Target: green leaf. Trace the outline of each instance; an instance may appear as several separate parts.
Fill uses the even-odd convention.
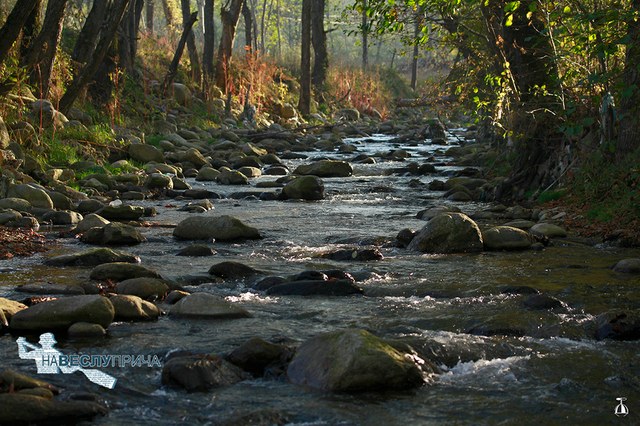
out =
[[[571,13],[571,7],[567,5],[567,6],[564,7],[563,12],[563,13],[567,14]]]
[[[508,27],[512,26],[513,22],[513,14],[509,14],[506,19],[505,24],[506,27]]]
[[[520,1],[514,1],[506,3],[504,10],[505,12],[510,13],[515,12],[513,11],[517,10],[520,5]]]

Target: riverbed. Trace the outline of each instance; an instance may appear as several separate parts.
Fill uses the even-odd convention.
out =
[[[237,243],[210,243],[217,253],[214,257],[182,257],[175,254],[190,243],[173,239],[171,226],[191,214],[177,210],[188,200],[148,200],[136,204],[156,208],[159,214],[149,220],[159,226],[140,228],[148,242],[124,250],[140,256],[143,264],[178,282],[189,283],[187,276],[206,275],[210,265],[225,260],[238,261],[271,275],[287,276],[306,270],[342,269],[355,275],[365,296],[337,297],[268,296],[251,288],[252,281],[209,281],[196,285],[184,284],[186,290],[211,292],[249,309],[253,318],[211,321],[162,317],[156,322],[113,323],[103,341],[59,341],[58,348],[64,353],[157,355],[162,359],[176,350],[225,354],[254,336],[277,342],[301,342],[322,332],[351,327],[364,328],[381,337],[409,343],[422,358],[435,360],[442,372],[414,391],[385,393],[331,394],[298,387],[283,380],[253,379],[205,393],[190,393],[160,386],[160,368],[104,369],[119,380],[115,390],[99,388],[81,375],[41,377],[71,393],[92,393],[109,406],[109,416],[95,419],[94,424],[217,424],[257,413],[276,422],[295,425],[598,424],[638,424],[640,420],[640,342],[596,341],[595,332],[600,315],[637,311],[640,304],[640,277],[614,273],[610,267],[622,258],[640,257],[640,250],[587,244],[578,239],[557,239],[542,250],[445,255],[423,254],[395,247],[395,235],[403,228],[419,229],[426,223],[416,218],[416,212],[443,203],[440,192],[428,191],[429,182],[460,170],[446,154],[447,148],[421,141],[399,146],[385,136],[345,140],[364,154],[372,155],[402,148],[411,155],[405,162],[380,160],[374,164],[353,164],[354,177],[324,179],[327,197],[321,201],[262,201],[256,196],[262,189],[188,180],[195,187],[214,191],[231,198],[213,200],[215,208],[204,215],[229,214],[260,230],[264,239]],[[29,258],[0,261],[0,296],[19,300],[27,296],[14,291],[15,285],[26,283],[74,284],[88,279],[89,269],[48,267],[42,265],[45,257],[89,248],[75,239],[59,239],[55,250]],[[322,253],[339,248],[368,247],[376,243],[385,259],[366,262],[336,262],[319,257]],[[563,307],[549,310],[530,310],[523,305],[524,295],[502,293],[507,286],[529,286],[562,301]],[[14,335],[1,335],[0,353],[5,368],[14,368],[26,374],[35,374],[34,362],[18,359]],[[434,155],[438,173],[426,176],[388,175],[387,171],[413,161],[421,163]],[[308,160],[284,160],[290,169],[318,158],[351,159],[355,154],[316,152],[306,152]],[[469,214],[489,207],[485,203],[451,203]],[[625,397],[630,413],[625,419],[613,414],[619,397]],[[451,132],[448,143],[454,147],[462,139],[463,129]],[[252,180],[252,184],[276,179],[269,175]],[[40,230],[52,238],[60,229]]]

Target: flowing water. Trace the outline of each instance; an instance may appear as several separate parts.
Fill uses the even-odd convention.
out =
[[[210,281],[186,289],[219,294],[251,311],[253,318],[211,321],[163,317],[151,323],[113,323],[107,338],[97,343],[61,340],[57,346],[65,353],[158,355],[162,359],[175,349],[225,354],[255,335],[268,340],[300,342],[319,333],[349,327],[364,328],[381,337],[403,341],[413,346],[422,357],[434,359],[443,371],[422,388],[405,392],[354,394],[330,394],[302,388],[283,381],[255,379],[205,393],[190,393],[160,386],[160,368],[103,369],[119,380],[114,391],[97,387],[80,375],[42,377],[73,392],[93,392],[110,407],[110,415],[94,420],[98,424],[213,424],[255,412],[278,413],[295,425],[502,424],[639,424],[640,415],[640,342],[595,341],[594,336],[598,314],[637,310],[640,300],[639,277],[618,275],[609,268],[622,258],[640,257],[639,250],[584,245],[574,240],[558,241],[541,251],[485,253],[469,255],[426,255],[382,244],[383,260],[374,262],[335,262],[317,257],[325,251],[371,241],[390,242],[402,228],[420,229],[425,223],[415,218],[417,211],[442,202],[425,187],[435,176],[418,177],[423,186],[408,182],[416,177],[384,175],[385,170],[405,165],[401,162],[381,161],[376,164],[354,165],[355,173],[351,178],[324,179],[328,197],[321,202],[261,201],[253,197],[216,200],[207,215],[229,214],[260,230],[265,239],[232,244],[212,243],[218,253],[215,257],[187,258],[174,255],[190,242],[173,240],[171,227],[142,228],[148,242],[127,250],[142,257],[142,263],[171,278],[205,274],[213,263],[234,259],[270,274],[284,276],[305,270],[343,269],[356,275],[366,296],[340,297],[266,296],[249,288],[251,283]],[[89,270],[77,268],[51,268],[42,266],[43,257],[87,248],[75,240],[60,240],[60,247],[45,255],[0,262],[0,295],[20,300],[25,295],[12,290],[17,283],[43,283],[74,284],[86,279]],[[501,294],[504,286],[528,285],[563,301],[563,308],[552,310],[528,310],[522,303],[525,296]],[[3,365],[32,375],[36,370],[32,361],[18,359],[14,335],[0,336]],[[144,201],[160,212],[152,221],[173,225],[190,214],[176,211],[186,200]],[[361,153],[374,154],[398,148],[385,137],[349,140]],[[401,147],[411,153],[410,161],[421,162],[443,148],[424,143]],[[204,187],[227,195],[240,190],[236,187],[191,181],[194,187]],[[616,397],[625,397],[630,413],[626,418],[615,417]],[[486,337],[467,333],[470,329],[489,330],[498,328],[518,331]],[[439,172],[444,175],[459,168],[447,165],[446,153],[438,153]],[[467,213],[487,207],[477,203],[457,204]],[[291,168],[310,160],[286,161]],[[351,156],[333,153],[329,157],[348,160]],[[309,153],[311,160],[324,154]],[[256,180],[274,180],[267,176]]]

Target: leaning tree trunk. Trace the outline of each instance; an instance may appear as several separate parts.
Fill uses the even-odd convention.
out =
[[[311,4],[312,0],[302,0],[302,7],[301,32],[301,60],[300,93],[298,108],[302,115],[308,116],[310,112],[311,88]]]
[[[112,6],[108,12],[106,21],[101,32],[100,38],[91,56],[91,59],[78,75],[76,76],[68,87],[59,104],[59,110],[66,114],[69,110],[79,95],[92,80],[103,62],[115,37],[119,25],[122,20],[130,0],[117,0]]]
[[[215,36],[214,13],[214,0],[205,0],[204,7],[204,14],[203,18],[204,22],[204,36],[203,59],[203,67],[205,78],[207,82],[212,80],[214,73],[214,50]]]
[[[177,73],[179,63],[181,58],[190,33],[192,32],[192,28],[197,20],[197,12],[193,12],[185,22],[184,25],[183,31],[168,71],[163,81],[162,90],[163,95],[166,96],[169,87],[172,83]]]
[[[315,90],[315,94],[321,99],[323,98],[322,93],[324,92],[327,72],[329,64],[327,48],[327,36],[324,28],[325,0],[316,0],[312,2],[311,11],[311,20],[312,42],[314,54],[314,61],[312,75],[312,82]]]
[[[35,5],[23,27],[20,49],[20,56],[24,56],[30,49],[34,40],[41,28],[42,22],[42,0],[37,0]]]
[[[419,48],[418,37],[421,31],[421,23],[420,16],[417,12],[414,17],[415,20],[414,25],[414,38],[413,42],[414,44],[413,48],[413,52],[411,64],[411,81],[410,86],[412,90],[416,91],[417,79],[417,68],[419,52]]]
[[[616,161],[621,162],[627,155],[632,153],[640,147],[640,76],[638,75],[640,68],[640,21],[634,18],[628,21],[625,63],[623,77],[623,82],[629,93],[622,97],[619,108],[619,130],[616,147]],[[640,0],[633,0],[632,5],[633,11],[637,13],[640,11]]]
[[[195,41],[195,36],[192,29],[190,29],[187,35],[187,46],[191,67],[191,78],[199,84],[201,78],[201,74],[199,58]],[[186,26],[190,19],[191,11],[190,0],[181,0],[181,6],[183,21],[183,28]]]
[[[49,89],[55,56],[60,39],[62,31],[65,9],[67,0],[49,0],[42,29],[37,37],[34,39],[31,47],[22,59],[22,65],[30,70],[30,81],[33,86],[39,88],[38,95],[41,98],[47,98],[49,93]]]
[[[79,34],[71,56],[74,61],[80,64],[85,64],[90,58],[95,48],[107,11],[107,0],[94,0],[92,8]]]
[[[228,9],[222,6],[221,12],[222,28],[222,33],[216,63],[215,77],[217,86],[225,92],[227,89],[227,83],[229,64],[232,54],[232,50],[236,29],[244,0],[230,0]]]
[[[29,18],[39,0],[18,0],[0,31],[0,65],[3,63],[7,56],[11,47],[17,39],[23,27]]]

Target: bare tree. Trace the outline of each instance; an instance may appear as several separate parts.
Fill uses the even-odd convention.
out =
[[[254,21],[252,12],[250,6],[248,5],[248,1],[245,1],[243,6],[242,13],[244,19],[245,27],[245,45],[248,50],[247,53],[251,53],[253,50],[253,41],[254,37],[253,30],[253,25]]]
[[[300,93],[298,108],[303,115],[307,116],[310,112],[311,90],[311,6],[312,0],[302,0],[302,7],[301,32],[301,60]]]
[[[216,85],[224,91],[227,89],[227,75],[232,52],[233,43],[235,36],[236,29],[244,0],[227,0],[226,4],[222,6],[221,12],[222,28],[222,33],[217,57],[215,77],[216,79]]]
[[[27,53],[31,46],[33,41],[37,35],[41,28],[42,22],[42,0],[37,0],[35,5],[23,27],[20,50],[20,55],[23,56]]]
[[[204,7],[204,14],[203,18],[204,24],[204,36],[203,59],[203,66],[205,77],[205,81],[210,81],[214,74],[214,51],[215,35],[214,12],[215,0],[205,0]]]
[[[105,18],[110,1],[104,0],[94,0],[92,7],[79,34],[71,57],[76,62],[82,64],[86,63],[90,58],[95,49],[103,22]]]
[[[184,25],[183,31],[168,71],[163,82],[162,88],[163,94],[166,94],[169,87],[172,83],[177,73],[179,62],[183,53],[184,47],[187,42],[189,35],[192,31],[193,26],[197,20],[197,12],[193,12],[185,22]]]
[[[134,71],[135,61],[137,53],[138,31],[139,29],[143,6],[143,0],[130,0],[127,12],[120,24],[118,45],[119,61],[119,66],[124,70],[131,73]]]
[[[368,4],[367,0],[363,0],[362,19],[361,27],[362,31],[362,68],[365,72],[368,68],[368,31],[369,33],[368,23],[367,10]]]
[[[312,82],[317,96],[321,96],[325,86],[327,70],[329,65],[327,47],[327,36],[324,27],[325,0],[313,0],[311,8],[311,21],[312,41],[314,53],[314,61],[312,75]]]
[[[107,18],[96,47],[91,55],[91,59],[78,75],[76,76],[68,87],[59,104],[59,110],[64,113],[67,113],[79,95],[92,80],[104,60],[115,37],[117,29],[125,14],[129,0],[116,0],[107,14]]]
[[[146,5],[146,11],[145,15],[146,19],[146,27],[147,31],[149,34],[153,34],[154,30],[154,17],[155,7],[154,0],[147,0]]]
[[[30,78],[31,84],[39,89],[38,97],[43,98],[48,98],[50,81],[56,52],[60,39],[62,31],[65,9],[67,0],[49,0],[42,29],[38,35],[33,41],[31,46],[22,58],[22,65],[30,70]]]
[[[190,29],[187,35],[187,40],[186,40],[189,57],[191,65],[191,69],[192,79],[196,81],[196,82],[200,82],[201,76],[199,58],[195,41],[195,37],[192,29]],[[190,18],[191,12],[191,4],[190,0],[181,0],[181,6],[183,21],[183,29],[188,22]]]
[[[0,63],[1,65],[8,54],[11,47],[18,38],[23,27],[29,18],[36,5],[39,1],[35,0],[18,0],[0,31]]]

